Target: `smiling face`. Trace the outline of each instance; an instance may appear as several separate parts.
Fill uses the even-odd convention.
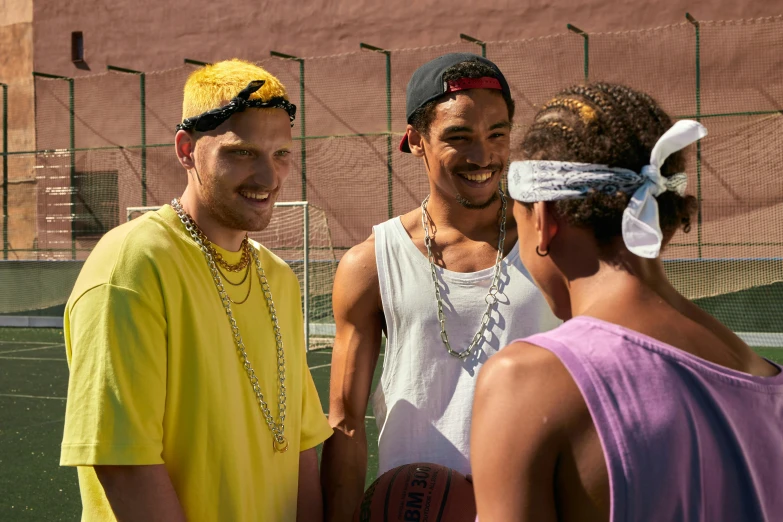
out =
[[[427,166],[432,190],[437,192],[447,200],[456,200],[462,207],[479,209],[488,207],[498,196],[498,188],[502,174],[507,164],[510,151],[510,123],[507,105],[500,92],[486,89],[473,89],[449,95],[435,106],[432,120],[426,135],[422,135],[409,125],[408,134],[411,151],[415,156],[423,158]]]
[[[193,144],[193,136],[189,135],[192,165],[189,169],[194,175],[189,176],[189,189],[193,190],[199,206],[207,211],[209,218],[222,228],[237,231],[261,231],[270,223],[274,205],[283,183],[290,173],[292,165],[291,151],[292,143],[290,119],[283,109],[250,109],[234,115],[216,129],[199,135]],[[180,139],[186,141],[187,137],[178,136],[178,148]],[[183,147],[187,152],[188,144],[184,142]]]

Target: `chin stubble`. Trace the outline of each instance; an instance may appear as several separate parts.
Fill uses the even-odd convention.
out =
[[[474,203],[466,199],[460,195],[456,195],[456,200],[459,204],[465,208],[470,209],[480,210],[488,208],[491,204],[498,200],[499,196],[498,192],[495,192],[486,202],[479,204]]]

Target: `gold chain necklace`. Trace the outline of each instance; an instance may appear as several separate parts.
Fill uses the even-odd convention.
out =
[[[243,283],[249,279],[248,288],[245,296],[242,300],[238,301],[235,300],[229,296],[231,303],[239,305],[244,304],[248,300],[252,290],[252,277],[248,278],[251,271],[251,267],[248,262],[243,279],[237,283],[235,283],[229,279],[227,274],[223,272],[219,265],[216,265],[216,267],[223,281],[224,281],[235,287],[240,287]]]
[[[245,270],[244,276],[240,281],[235,283],[229,279],[227,274],[218,266],[218,270],[224,281],[228,283],[233,286],[240,286],[246,281],[251,270],[250,264],[249,263]]]
[[[203,239],[206,239],[206,244],[215,260],[218,265],[223,267],[226,270],[232,272],[239,272],[248,266],[250,261],[249,244],[247,236],[243,239],[241,250],[242,250],[242,254],[240,260],[237,264],[233,265],[228,263],[223,257],[221,253],[217,252],[200,229],[199,232]]]
[[[214,258],[208,246],[203,242],[206,238],[193,220],[183,209],[177,197],[170,203],[185,227],[204,255],[228,318],[243,367],[248,377],[264,419],[272,433],[274,450],[281,453],[285,452],[288,448],[289,444],[284,435],[284,425],[286,409],[285,358],[283,346],[283,341],[269,284],[255,248],[250,249],[270,314],[275,336],[277,351],[278,392],[278,402],[279,412],[277,422],[272,416],[261,390],[260,384],[251,365],[236,321],[231,308],[232,301],[225,290]]]
[[[215,262],[226,270],[232,272],[239,272],[246,268],[249,264],[250,256],[250,250],[248,237],[245,235],[240,248],[242,252],[240,260],[237,264],[229,264],[217,250],[213,246],[201,229],[196,226],[196,232],[199,238],[209,251]]]
[[[248,300],[251,293],[252,287],[252,282],[253,278],[251,276],[249,279],[248,289],[246,294],[244,298],[240,301],[236,301],[230,298],[231,303],[239,305],[243,304]],[[246,277],[250,270],[250,266],[248,265],[246,275]],[[228,280],[226,279],[224,275],[224,279]]]

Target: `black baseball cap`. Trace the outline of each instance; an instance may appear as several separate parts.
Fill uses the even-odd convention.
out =
[[[406,121],[410,124],[410,119],[415,111],[429,102],[449,93],[463,90],[480,88],[495,89],[510,97],[510,90],[504,75],[494,63],[487,59],[471,53],[449,53],[429,61],[417,69],[413,74],[407,86],[406,95]],[[475,61],[486,65],[493,69],[496,77],[466,78],[445,82],[443,78],[443,73],[452,66],[469,61]],[[401,142],[399,147],[402,152],[410,153],[407,132]]]

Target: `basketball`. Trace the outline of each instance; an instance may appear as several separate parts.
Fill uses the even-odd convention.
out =
[[[476,517],[476,511],[473,487],[464,475],[441,465],[429,463],[415,463],[402,466],[389,470],[372,483],[365,493],[361,503],[354,515],[354,522],[423,522],[427,521],[474,522]]]

